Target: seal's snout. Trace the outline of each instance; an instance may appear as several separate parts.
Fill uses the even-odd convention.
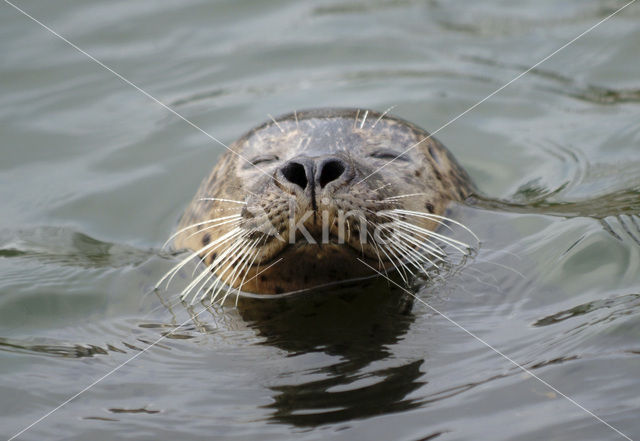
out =
[[[279,182],[291,190],[309,190],[314,191],[313,186],[321,190],[333,183],[338,184],[348,180],[350,176],[349,172],[350,168],[348,162],[337,156],[333,156],[313,157],[313,158],[302,156],[297,157],[290,160],[280,167],[278,174]]]

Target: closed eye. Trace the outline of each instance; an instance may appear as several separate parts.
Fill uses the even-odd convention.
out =
[[[269,163],[279,160],[278,156],[274,155],[260,155],[262,156],[257,156],[250,159],[250,164],[256,166],[254,165],[264,164],[262,165]]]
[[[379,149],[369,154],[369,156],[378,159],[393,160],[397,160],[408,161],[409,158],[401,152],[388,149]]]

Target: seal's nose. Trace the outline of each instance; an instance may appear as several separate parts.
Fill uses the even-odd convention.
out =
[[[298,186],[302,189],[306,188],[309,182],[313,182],[314,164],[312,160],[308,158],[296,158],[296,159],[289,161],[282,166],[280,170],[282,175],[285,179],[287,181]]]
[[[337,156],[316,158],[298,157],[293,159],[284,164],[280,169],[282,177],[288,182],[296,185],[305,190],[310,184],[320,187],[322,190],[328,184],[337,180],[344,176],[348,166],[345,160],[338,157]]]
[[[318,168],[318,183],[320,188],[324,188],[329,183],[337,180],[344,175],[347,165],[344,160],[336,157],[332,158],[328,158],[321,161]]]

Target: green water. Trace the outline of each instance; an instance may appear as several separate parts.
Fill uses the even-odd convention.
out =
[[[222,152],[223,148],[5,3],[0,1],[0,435],[8,439],[133,356],[138,357],[20,435],[23,440],[204,439],[247,440],[624,440],[619,434],[419,302],[412,303],[384,285],[368,288],[368,297],[350,292],[265,304],[252,311],[218,307],[190,320],[197,311],[170,301],[184,279],[158,297],[150,288],[179,258],[160,250],[198,185]],[[488,199],[454,211],[483,240],[476,257],[454,272],[415,287],[417,296],[631,438],[640,436],[640,6],[632,5],[436,134],[453,152]],[[227,143],[270,115],[311,107],[348,106],[386,110],[434,131],[624,4],[619,1],[308,1],[19,1],[21,8],[214,136]],[[184,321],[187,325],[144,353],[139,352]]]

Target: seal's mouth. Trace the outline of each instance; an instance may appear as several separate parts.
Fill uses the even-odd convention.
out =
[[[326,259],[331,259],[336,263],[342,265],[349,264],[359,258],[369,261],[376,261],[381,260],[368,255],[361,249],[357,249],[353,244],[342,242],[336,237],[331,237],[327,243],[310,242],[304,239],[295,242],[286,246],[276,254],[270,257],[269,261],[263,260],[257,266],[263,267],[278,259],[289,259],[298,258],[308,260],[312,262],[312,266],[320,266]]]
[[[271,220],[260,225],[247,224],[255,233],[252,237],[258,240],[260,251],[252,266],[263,267],[278,259],[296,256],[306,261],[309,255],[318,259],[331,258],[350,268],[350,261],[357,262],[357,257],[379,263],[380,270],[385,268],[391,259],[388,254],[380,251],[380,244],[393,228],[392,223],[388,218],[377,219],[374,209],[351,209],[336,204],[335,207],[325,208],[319,212],[308,211],[295,217],[279,219],[274,215],[266,214],[263,219]]]
[[[269,255],[262,258],[251,266],[263,267],[280,258],[290,258],[294,256],[308,257],[318,259],[322,259],[328,256],[341,260],[355,260],[359,257],[368,260],[382,260],[369,255],[365,250],[364,246],[357,241],[347,240],[332,234],[323,240],[321,237],[301,237],[292,243],[283,243],[279,249]]]
[[[379,260],[368,256],[349,245],[340,242],[336,239],[326,243],[311,243],[305,240],[296,241],[292,244],[288,244],[280,251],[268,260],[252,266],[246,272],[247,276],[241,290],[270,294],[281,294],[311,289],[330,284],[334,284],[376,275],[367,264],[382,271],[387,269],[385,264]]]

